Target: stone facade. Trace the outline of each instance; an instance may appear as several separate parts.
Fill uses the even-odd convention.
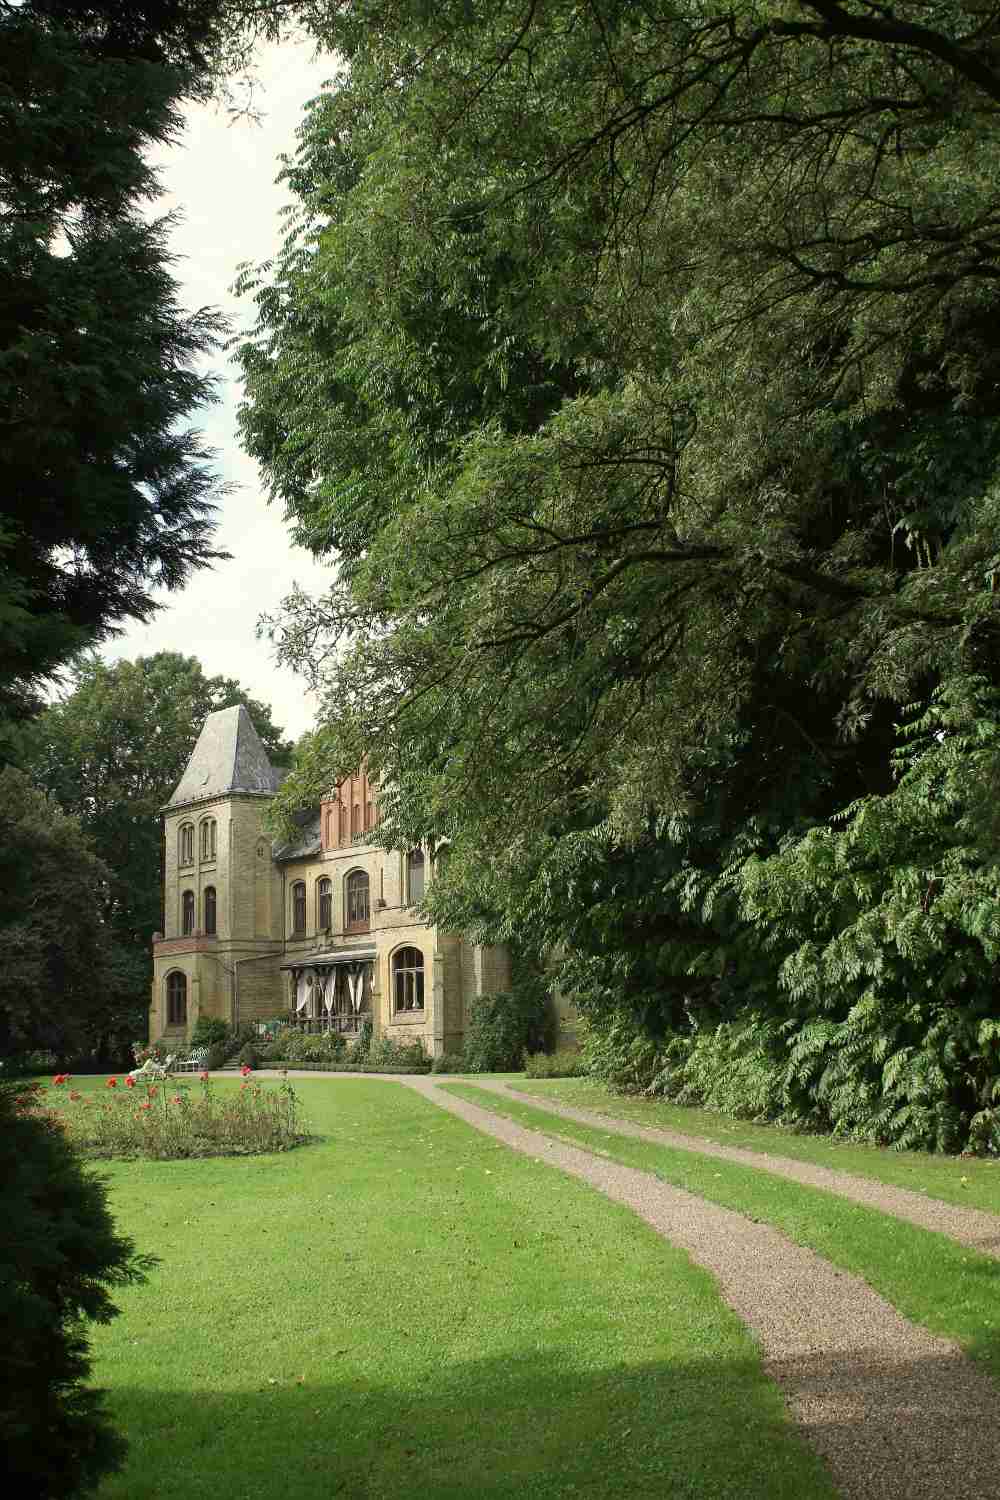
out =
[[[270,1020],[283,1013],[350,1032],[367,1015],[376,1033],[404,1040],[420,1039],[431,1056],[460,1050],[470,1003],[478,995],[510,988],[510,960],[505,948],[482,948],[425,922],[419,912],[420,889],[434,879],[434,861],[426,849],[399,855],[379,849],[370,839],[377,816],[377,798],[363,773],[344,782],[314,815],[302,821],[298,840],[276,847],[263,826],[267,806],[280,782],[243,707],[210,714],[176,792],[165,809],[164,934],[155,941],[149,1036],[183,1039],[201,1014],[235,1022]]]

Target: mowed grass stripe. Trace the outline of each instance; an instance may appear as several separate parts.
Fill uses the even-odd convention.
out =
[[[809,1247],[829,1261],[862,1277],[905,1317],[959,1343],[1000,1385],[1000,1263],[936,1234],[844,1200],[820,1189],[806,1187],[757,1169],[626,1137],[583,1124],[468,1084],[450,1083],[438,1085],[448,1092],[553,1139],[567,1141],[629,1166],[650,1172],[662,1180],[749,1217],[770,1224],[798,1244]]]
[[[96,1381],[107,1387],[132,1444],[128,1468],[101,1488],[101,1498],[312,1500],[321,1496],[619,1496],[834,1500],[827,1473],[788,1422],[779,1390],[763,1375],[755,1345],[738,1319],[719,1299],[711,1278],[629,1212],[561,1173],[509,1151],[396,1083],[324,1079],[299,1086],[319,1142],[283,1156],[168,1163],[118,1162],[106,1168],[118,1223],[162,1260],[149,1285],[122,1293],[123,1316],[96,1334]]]
[[[801,1133],[779,1125],[762,1125],[735,1119],[712,1110],[674,1104],[664,1100],[612,1093],[604,1084],[589,1078],[541,1081],[504,1075],[504,1080],[522,1092],[644,1126],[678,1132],[719,1145],[747,1149],[811,1163],[868,1178],[955,1204],[1000,1214],[1000,1159],[957,1158],[918,1152],[899,1152],[818,1134]]]

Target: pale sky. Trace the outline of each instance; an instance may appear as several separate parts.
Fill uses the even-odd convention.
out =
[[[231,119],[216,106],[191,106],[183,140],[153,155],[164,189],[159,211],[177,210],[182,217],[172,236],[181,301],[190,310],[209,305],[225,311],[240,329],[252,320],[253,304],[233,297],[229,290],[241,261],[262,261],[275,254],[283,234],[279,212],[288,195],[274,184],[281,153],[293,154],[304,105],[336,71],[335,58],[314,58],[312,44],[284,43],[261,50],[256,69],[260,84],[253,101],[263,117],[259,124]],[[221,507],[217,543],[233,560],[196,574],[181,593],[161,595],[165,605],[148,625],[134,625],[104,647],[102,654],[108,662],[171,649],[199,658],[208,676],[221,673],[238,679],[252,696],[272,703],[275,721],[294,737],[312,726],[314,706],[300,678],[275,664],[270,642],[255,638],[258,615],[273,612],[295,582],[316,593],[326,586],[328,574],[308,553],[291,545],[279,506],[268,505],[256,466],[238,447],[235,416],[241,393],[234,368],[219,356],[213,367],[223,376],[222,403],[199,414],[196,422],[218,453],[217,469],[238,486]]]

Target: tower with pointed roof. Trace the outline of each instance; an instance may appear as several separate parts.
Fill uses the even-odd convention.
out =
[[[242,1009],[245,1015],[274,1009],[280,985],[282,910],[281,872],[272,859],[271,839],[263,824],[263,815],[280,782],[244,705],[223,709],[208,716],[176,790],[164,810],[164,932],[154,946],[154,978],[150,1021],[151,1035],[182,1039],[202,1014],[232,1022]]]

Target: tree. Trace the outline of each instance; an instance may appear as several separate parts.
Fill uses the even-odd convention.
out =
[[[101,922],[109,937],[118,1020],[106,1045],[128,1045],[144,1026],[152,969],[151,942],[154,931],[162,927],[161,902],[160,813],[179,780],[207,714],[244,702],[274,764],[287,764],[292,747],[272,721],[270,707],[248,696],[237,681],[220,676],[206,677],[197,659],[163,651],[150,657],[108,665],[92,654],[77,660],[71,670],[68,691],[19,734],[19,759],[34,781],[78,820],[108,868],[96,891]]]
[[[761,948],[747,891],[719,929],[720,873],[829,822],[860,799],[890,796],[905,706],[1000,674],[996,244],[1000,8],[804,0],[774,5],[573,4],[373,4],[328,5],[318,32],[350,61],[344,85],[314,104],[288,177],[300,210],[278,263],[244,275],[260,318],[245,346],[244,436],[303,541],[339,563],[326,598],[293,598],[273,628],[287,659],[311,674],[325,695],[322,717],[282,795],[286,809],[314,797],[365,750],[386,784],[384,839],[401,846],[446,832],[456,849],[436,900],[499,931],[533,909],[546,914],[549,938],[571,931],[612,1003],[628,1008],[648,922],[673,931],[662,965],[646,963],[641,1013],[653,1027],[673,1021],[678,995],[716,994],[735,938],[746,1001]],[[654,884],[641,922],[620,924],[621,867],[635,851]],[[602,957],[584,935],[631,931]]]
[[[96,856],[77,819],[64,813],[53,799],[37,789],[23,773],[10,766],[0,773],[0,939],[5,957],[0,976],[0,1059],[34,1048],[50,1049],[63,1058],[72,1056],[106,1025],[112,1002],[112,955],[101,909],[100,892],[110,879],[108,869]]]
[[[212,549],[214,501],[222,492],[208,451],[188,419],[213,396],[214,379],[203,372],[204,358],[217,348],[224,324],[208,309],[187,313],[179,305],[168,245],[169,219],[144,212],[158,185],[145,157],[149,146],[176,137],[181,101],[206,93],[227,70],[256,25],[249,8],[208,0],[94,0],[31,0],[15,4],[0,2],[0,408],[0,465],[5,476],[0,528],[0,725],[37,707],[36,687],[81,647],[109,635],[123,621],[147,619],[155,608],[154,589],[179,589],[190,575],[223,555]]]
[[[117,1233],[107,1205],[107,1190],[101,1180],[83,1169],[61,1131],[46,1117],[29,1087],[0,1083],[0,1174],[5,1208],[0,1233],[0,1314],[5,1332],[0,1359],[0,1416],[7,1492],[17,1500],[30,1496],[43,1500],[62,1500],[94,1489],[105,1475],[121,1467],[126,1444],[110,1425],[101,1394],[83,1386],[91,1368],[85,1321],[108,1322],[118,1312],[111,1299],[112,1288],[142,1280],[153,1261],[136,1253],[134,1243]]]

